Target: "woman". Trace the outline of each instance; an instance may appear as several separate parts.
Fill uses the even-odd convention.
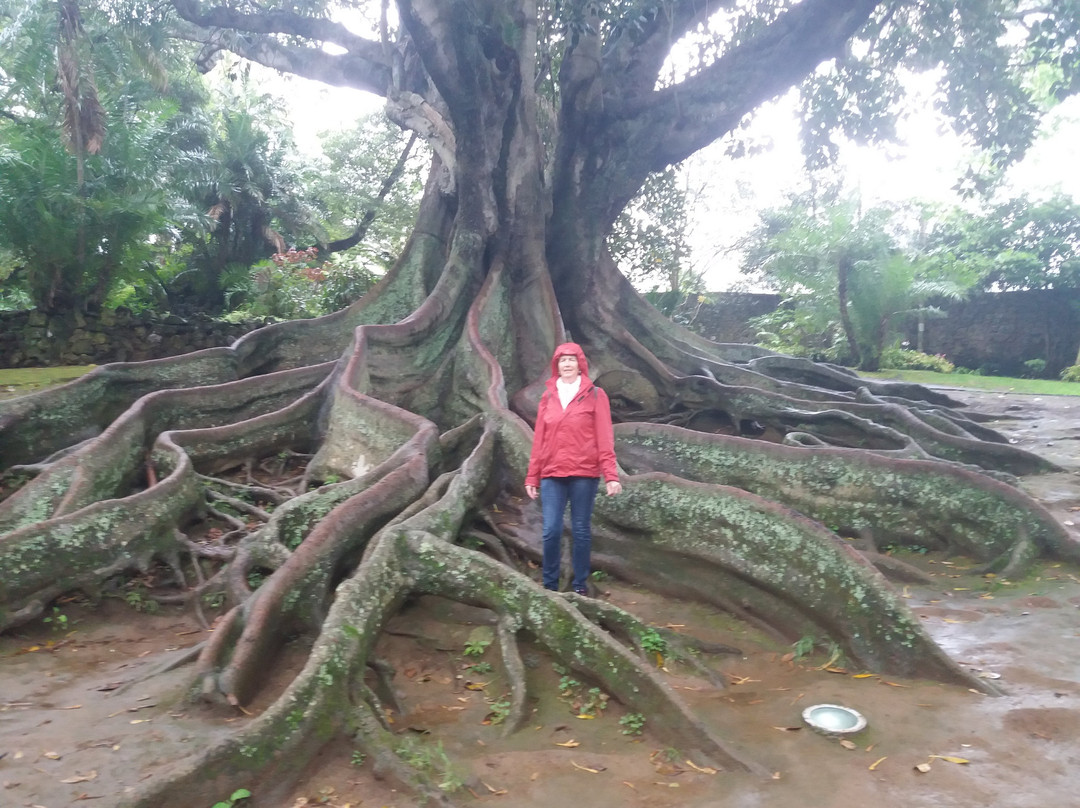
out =
[[[573,342],[557,346],[551,362],[552,375],[539,402],[533,445],[525,485],[527,495],[535,500],[540,494],[543,518],[543,586],[556,591],[559,582],[562,526],[567,501],[571,508],[573,591],[584,596],[590,568],[591,534],[591,517],[600,476],[604,477],[608,497],[621,493],[616,462],[609,399],[588,377],[588,364],[581,347]]]

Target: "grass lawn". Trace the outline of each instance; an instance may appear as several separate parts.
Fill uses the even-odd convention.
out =
[[[70,366],[43,368],[0,369],[0,399],[11,398],[31,393],[76,379],[93,369],[95,365],[87,366]]]
[[[1026,394],[1049,395],[1067,395],[1080,396],[1080,383],[1065,382],[1054,380],[984,376],[969,374],[949,374],[918,370],[886,370],[873,373],[861,373],[860,375],[883,380],[900,380],[928,385],[965,388]]]

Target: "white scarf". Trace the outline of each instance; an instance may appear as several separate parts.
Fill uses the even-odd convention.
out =
[[[581,375],[579,374],[575,380],[569,383],[563,382],[561,378],[557,379],[556,385],[559,398],[562,408],[565,409],[570,401],[576,396],[580,389],[581,383]]]

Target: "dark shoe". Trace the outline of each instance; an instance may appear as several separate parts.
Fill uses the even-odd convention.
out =
[[[573,587],[573,591],[577,594],[583,596],[588,596],[588,590],[584,587]]]

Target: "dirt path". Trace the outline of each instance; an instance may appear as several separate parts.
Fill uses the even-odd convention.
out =
[[[652,737],[623,734],[636,720],[614,704],[587,720],[589,686],[571,684],[540,649],[522,648],[537,704],[528,728],[505,739],[497,722],[505,683],[494,646],[475,656],[486,640],[486,613],[424,598],[395,620],[378,648],[395,666],[404,712],[393,717],[414,761],[458,788],[455,799],[462,805],[729,808],[984,806],[1026,808],[1077,805],[1080,786],[1080,569],[1049,563],[1021,582],[973,576],[965,560],[911,553],[904,558],[935,576],[935,586],[902,588],[914,610],[953,657],[1001,685],[1000,698],[921,681],[887,680],[832,666],[820,655],[802,660],[711,608],[666,599],[607,580],[600,585],[605,597],[652,622],[739,647],[744,654],[709,660],[730,684],[718,690],[676,663],[668,664],[668,681],[691,706],[773,776],[702,772]],[[76,600],[60,604],[50,621],[0,639],[0,806],[113,806],[144,778],[156,775],[214,733],[231,731],[248,716],[216,713],[184,701],[187,668],[150,676],[207,636],[187,613],[145,614],[117,598],[105,598],[95,605]],[[1064,465],[1068,471],[1023,482],[1074,532],[1080,524],[1080,398],[1026,397],[956,391],[955,396],[1001,416],[1027,416],[994,423],[1018,442]],[[323,749],[301,783],[280,794],[249,784],[257,797],[240,804],[279,808],[312,805],[407,808],[414,800],[378,779],[348,744]],[[813,703],[843,703],[861,711],[870,723],[851,748],[801,728],[801,709]],[[281,687],[304,653],[295,647],[282,660],[264,702]]]

